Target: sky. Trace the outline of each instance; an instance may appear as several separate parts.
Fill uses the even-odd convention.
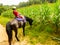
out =
[[[0,4],[1,3],[4,5],[17,5],[21,2],[27,2],[29,0],[0,0]]]

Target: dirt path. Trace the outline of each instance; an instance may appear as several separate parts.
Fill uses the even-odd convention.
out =
[[[8,41],[7,43],[8,40],[6,32],[4,27],[0,24],[0,45],[8,45]]]
[[[8,45],[8,39],[5,28],[0,24],[0,45]],[[33,45],[27,41],[27,38],[25,38],[19,42],[15,41],[12,41],[12,45]],[[39,43],[37,44],[35,45],[42,45]],[[13,37],[13,39],[14,39],[14,38]]]
[[[0,24],[0,45],[8,45],[8,39],[5,28]],[[15,42],[12,42],[12,45],[14,44],[15,45],[27,45],[27,42],[25,38],[23,41],[19,42],[15,41],[17,42],[13,41]],[[29,45],[30,45],[30,44],[29,43]]]

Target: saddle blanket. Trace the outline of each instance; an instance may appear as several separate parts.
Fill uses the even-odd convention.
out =
[[[23,20],[22,18],[16,18],[16,20],[20,21],[24,21]]]

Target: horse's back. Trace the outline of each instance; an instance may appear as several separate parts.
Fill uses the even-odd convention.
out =
[[[10,21],[11,27],[13,27],[17,28],[22,27],[23,23],[23,21],[19,21],[15,19],[14,19]]]
[[[15,19],[14,19],[10,21],[11,25],[17,24],[19,22]]]
[[[15,19],[14,19],[10,21],[11,25],[11,27],[19,28],[18,27],[18,21]]]

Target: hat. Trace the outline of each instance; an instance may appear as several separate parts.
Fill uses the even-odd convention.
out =
[[[13,10],[17,8],[16,7],[12,7]]]

